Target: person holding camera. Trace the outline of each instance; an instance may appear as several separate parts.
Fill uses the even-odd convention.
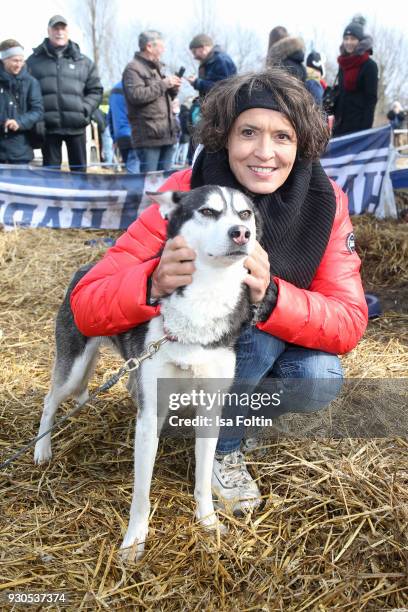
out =
[[[36,79],[29,75],[26,69],[24,59],[24,51],[20,43],[13,39],[7,39],[0,44],[0,163],[17,164],[28,164],[33,158],[33,150],[30,144],[28,136],[29,132],[34,125],[43,118],[43,107],[40,86]]]
[[[148,30],[139,35],[139,52],[136,52],[133,59],[126,67],[123,74],[123,89],[127,104],[129,121],[132,133],[132,144],[135,149],[140,160],[140,169],[142,173],[157,171],[166,171],[171,169],[174,149],[177,139],[177,128],[171,104],[172,100],[176,97],[181,84],[181,78],[177,75],[165,76],[164,71],[164,65],[159,61],[165,49],[162,33],[154,30]]]
[[[191,41],[189,47],[194,59],[200,61],[198,73],[198,76],[189,76],[187,79],[192,87],[198,91],[201,102],[217,81],[223,80],[236,74],[237,69],[231,57],[221,49],[220,45],[214,45],[212,38],[205,34],[198,34]]]
[[[191,137],[189,149],[187,157],[190,165],[192,161],[195,149],[194,132],[201,118],[201,106],[205,97],[214,86],[218,82],[233,76],[237,73],[237,69],[231,57],[221,49],[220,45],[215,45],[211,37],[204,33],[194,36],[189,45],[190,50],[195,60],[199,61],[198,75],[191,75],[186,78],[190,85],[199,93],[193,101],[190,108],[189,120]]]

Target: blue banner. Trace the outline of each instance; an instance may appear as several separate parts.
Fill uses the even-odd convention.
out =
[[[18,226],[31,227],[111,229],[126,229],[130,224],[150,202],[144,192],[148,191],[157,191],[171,172],[160,172],[141,175],[99,173],[101,174],[63,172],[47,169],[0,165],[0,222],[8,229]]]
[[[381,190],[388,163],[391,138],[391,125],[379,128],[363,131],[332,139],[329,144],[328,148],[321,160],[323,167],[330,178],[336,181],[347,194],[349,199],[349,214],[375,213],[379,205]]]

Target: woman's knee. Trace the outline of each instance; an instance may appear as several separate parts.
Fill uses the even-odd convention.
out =
[[[325,352],[300,348],[298,349],[285,351],[276,362],[274,368],[274,374],[282,378],[307,378],[311,379],[332,378],[343,378],[343,371],[340,360],[337,355],[327,353]]]
[[[311,412],[324,408],[339,395],[343,384],[343,370],[338,356],[319,351],[303,349],[298,351],[288,351],[288,354],[284,353],[274,366],[273,373],[279,380],[282,390],[281,408],[283,412]]]

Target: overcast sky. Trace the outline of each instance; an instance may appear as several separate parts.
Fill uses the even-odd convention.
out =
[[[316,39],[325,46],[327,52],[335,58],[344,28],[356,12],[362,13],[368,19],[367,31],[374,22],[386,26],[407,32],[408,16],[408,0],[397,0],[387,3],[382,0],[344,0],[333,2],[326,0],[289,0],[277,2],[270,0],[259,0],[255,2],[239,0],[218,0],[216,12],[217,20],[225,30],[236,25],[256,31],[266,51],[269,30],[276,25],[284,25],[292,34],[303,35],[308,43]],[[28,56],[32,47],[38,45],[46,34],[46,28],[48,20],[52,14],[61,14],[69,20],[71,38],[80,44],[86,53],[86,43],[83,39],[80,21],[74,7],[78,6],[76,0],[18,0],[14,6],[10,0],[2,0],[2,17],[0,25],[0,40],[7,38],[15,38],[23,44]],[[125,24],[137,20],[145,26],[160,29],[174,37],[183,37],[183,32],[193,20],[196,0],[156,0],[152,2],[144,0],[118,0],[118,22]],[[135,50],[138,31],[135,31]],[[7,11],[11,16],[7,20]]]

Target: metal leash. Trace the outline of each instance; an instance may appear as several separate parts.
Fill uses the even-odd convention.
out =
[[[166,335],[156,341],[151,342],[140,356],[128,359],[125,363],[110,379],[96,389],[93,393],[89,395],[87,399],[77,404],[77,406],[63,417],[57,420],[51,428],[34,438],[26,445],[4,462],[0,464],[0,469],[5,468],[34,445],[38,441],[55,429],[75,414],[87,403],[91,401],[102,392],[107,391],[117,383],[125,374],[139,369],[145,359],[150,359],[156,354],[163,344],[169,340],[168,336]]]

